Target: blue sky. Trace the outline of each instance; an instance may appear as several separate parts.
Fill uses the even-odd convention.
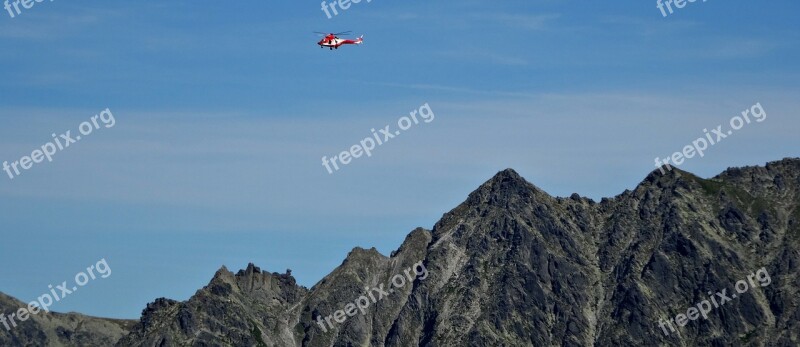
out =
[[[99,130],[12,180],[0,175],[0,291],[29,302],[104,257],[113,271],[109,278],[94,281],[51,308],[57,311],[74,311],[106,317],[137,318],[147,303],[160,296],[184,300],[205,284],[222,264],[235,271],[252,261],[269,272],[291,268],[299,283],[310,287],[339,264],[354,246],[373,247],[389,255],[416,226],[429,227],[497,171],[510,167],[552,195],[567,196],[574,192],[597,199],[633,188],[654,168],[654,158],[667,156],[759,101],[769,116],[764,122],[750,124],[680,167],[708,178],[731,166],[754,165],[798,155],[800,55],[800,4],[794,1],[713,1],[692,3],[664,19],[653,1],[475,1],[439,2],[375,0],[356,4],[329,20],[316,2],[196,1],[155,2],[58,0],[39,3],[14,18],[0,12],[0,161],[15,161],[51,140],[50,133],[77,132],[78,125],[107,107],[114,113],[116,126]],[[437,118],[416,126],[331,175],[321,164],[321,156],[333,156],[427,102]],[[332,51],[317,47],[314,31],[346,31],[364,35],[365,45]]]

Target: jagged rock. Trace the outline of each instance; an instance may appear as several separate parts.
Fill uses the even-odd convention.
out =
[[[136,322],[132,320],[121,320],[90,317],[75,313],[64,314],[40,311],[23,322],[16,321],[18,326],[9,325],[11,329],[6,329],[4,325],[0,324],[0,346],[52,346],[56,347],[89,346],[109,346],[114,344],[123,336],[127,334]],[[7,314],[28,306],[22,302],[4,294],[0,293],[0,314]]]
[[[146,307],[140,320],[117,346],[608,346],[800,346],[800,159],[786,159],[758,167],[732,168],[708,180],[677,169],[651,172],[636,188],[597,202],[574,193],[568,198],[554,198],[528,182],[511,169],[503,170],[468,196],[466,201],[444,215],[431,230],[416,228],[388,258],[373,249],[354,248],[339,267],[309,290],[297,285],[289,270],[285,274],[267,273],[250,264],[235,275],[222,267],[207,285],[185,303],[160,299]],[[667,320],[709,298],[709,292],[733,291],[734,284],[763,268],[771,282],[750,282],[756,286],[724,305],[709,311],[707,319],[694,320],[667,336],[659,325],[661,318]],[[426,278],[414,278],[356,314],[336,323],[334,312],[345,308],[376,286],[389,284],[396,275],[423,265]],[[334,325],[323,323],[334,314]]]

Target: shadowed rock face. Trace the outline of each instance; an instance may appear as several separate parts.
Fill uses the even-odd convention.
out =
[[[89,317],[75,313],[65,314],[40,312],[21,323],[15,318],[16,327],[9,323],[10,330],[0,323],[0,346],[106,346],[113,345],[123,336],[127,334],[136,322],[132,320],[118,320]],[[28,305],[20,301],[0,293],[0,314],[10,314]]]
[[[143,311],[142,319],[117,346],[603,346],[658,345],[681,346],[798,346],[800,337],[800,159],[787,159],[758,167],[734,168],[707,180],[676,169],[662,174],[656,170],[632,191],[598,202],[574,194],[568,198],[551,197],[509,169],[501,172],[470,194],[466,201],[442,217],[432,230],[415,229],[389,258],[374,250],[354,249],[340,266],[309,290],[299,286],[290,274],[266,273],[251,265],[235,274],[222,267],[207,286],[186,302],[158,299]],[[414,280],[341,323],[319,324],[316,317],[331,315],[379,285],[386,284],[421,260],[429,276]],[[673,317],[722,290],[735,295],[734,284],[749,277],[752,289],[680,328]],[[666,336],[658,321],[672,318],[675,331]],[[762,268],[769,278],[768,285],[749,276]]]

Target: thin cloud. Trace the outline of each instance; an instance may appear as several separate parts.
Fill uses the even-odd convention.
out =
[[[471,15],[471,19],[490,22],[493,24],[509,27],[530,30],[540,30],[549,29],[552,22],[561,17],[561,14],[539,14],[535,15],[519,14],[497,13],[477,13]]]
[[[523,97],[531,97],[535,94],[523,92],[513,92],[493,90],[481,90],[469,88],[443,85],[430,84],[412,83],[408,84],[404,83],[374,82],[361,82],[365,84],[381,86],[401,88],[418,90],[435,91],[450,92],[460,94],[468,94],[492,96]]]

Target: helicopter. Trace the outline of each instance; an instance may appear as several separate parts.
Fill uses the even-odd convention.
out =
[[[321,48],[327,47],[331,50],[336,49],[343,45],[352,44],[363,44],[363,34],[357,39],[353,40],[349,39],[340,39],[339,36],[351,35],[351,31],[345,31],[347,32],[333,33],[329,33],[315,32],[315,33],[325,37],[317,43]]]

